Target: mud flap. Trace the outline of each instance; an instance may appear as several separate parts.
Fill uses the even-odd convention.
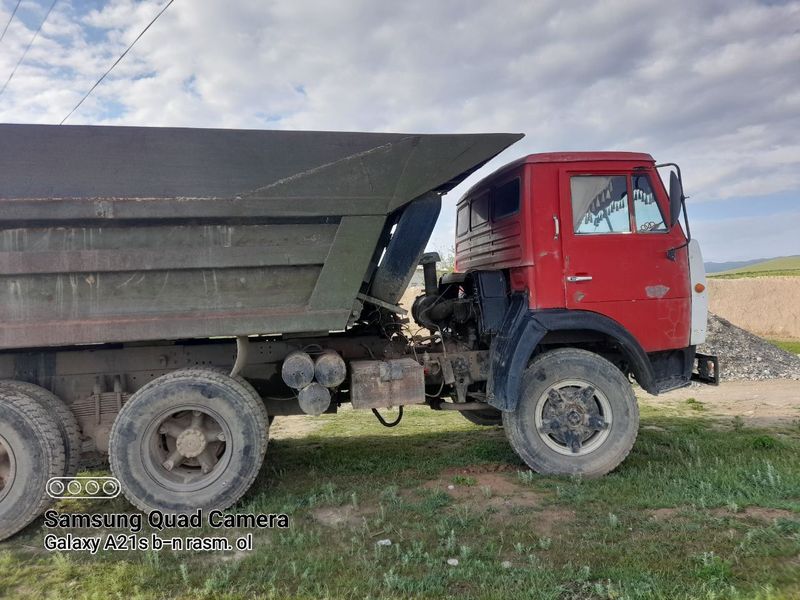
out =
[[[528,306],[528,298],[526,294],[513,294],[506,315],[499,332],[492,341],[490,352],[490,369],[487,387],[487,402],[492,406],[503,411],[515,410],[517,402],[523,374],[534,349],[548,331],[533,317]]]

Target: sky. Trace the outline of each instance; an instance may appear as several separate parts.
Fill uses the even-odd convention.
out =
[[[239,1],[176,0],[66,124],[98,124],[441,133],[522,132],[527,136],[448,195],[430,245],[445,252],[452,246],[456,201],[469,185],[504,163],[531,152],[578,150],[624,150],[650,152],[659,162],[678,162],[682,169],[693,236],[700,240],[706,260],[723,261],[800,254],[800,2],[728,0],[612,1],[607,2],[430,0]],[[164,5],[166,0],[58,0],[40,34],[0,98],[0,122],[58,123]],[[0,45],[0,85],[7,80],[52,0],[23,0]],[[17,0],[0,0],[0,29],[6,24]]]

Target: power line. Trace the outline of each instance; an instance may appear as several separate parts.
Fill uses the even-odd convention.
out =
[[[0,34],[0,43],[1,43],[10,25],[13,20],[16,13],[21,3],[21,0],[18,0],[12,12],[10,17],[3,30],[2,34]]]
[[[95,83],[86,93],[70,112],[62,119],[59,125],[63,124],[82,104],[94,90],[117,65],[119,64],[134,45],[155,22],[170,6],[175,0],[169,0],[167,3],[122,53],[119,57],[99,79]]]
[[[25,58],[28,52],[36,39],[44,24],[47,20],[50,14],[58,0],[53,0],[53,1],[44,18],[37,29],[14,68],[11,72],[8,78],[0,90],[0,97],[2,95],[14,76],[18,68]]]

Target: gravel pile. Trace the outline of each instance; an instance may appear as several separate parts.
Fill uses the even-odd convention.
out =
[[[732,324],[727,320],[709,313],[707,341],[697,349],[700,352],[719,356],[721,376],[723,380],[762,380],[784,378],[800,380],[800,357],[776,347],[765,340]]]

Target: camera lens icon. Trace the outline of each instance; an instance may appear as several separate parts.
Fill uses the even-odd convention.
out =
[[[115,479],[109,479],[104,481],[102,485],[103,493],[110,497],[116,497],[120,492],[120,486],[119,482]]]
[[[60,497],[64,494],[65,488],[65,484],[62,480],[57,478],[52,478],[54,479],[49,480],[47,487],[47,492],[49,496],[55,498]]]
[[[46,492],[50,497],[58,500],[63,499],[109,499],[117,497],[121,491],[121,486],[116,478],[109,476],[100,476],[96,477],[54,477],[49,480],[46,487]]]

